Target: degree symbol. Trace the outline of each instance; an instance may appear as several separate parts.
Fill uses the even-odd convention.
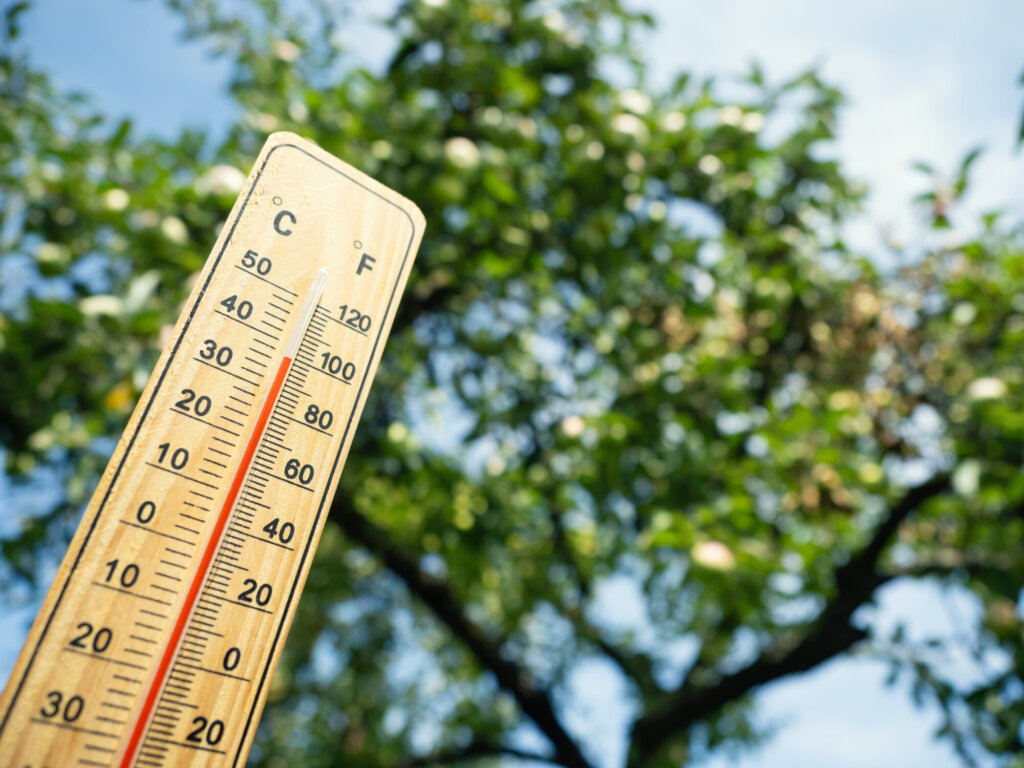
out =
[[[272,200],[273,204],[277,205],[281,205],[283,201],[281,197],[279,196],[274,196]]]

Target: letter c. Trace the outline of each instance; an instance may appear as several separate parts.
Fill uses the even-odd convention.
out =
[[[283,219],[289,219],[292,224],[297,224],[297,219],[290,211],[282,210],[276,216],[274,220],[274,229],[280,234],[284,236],[288,236],[292,234],[292,229],[283,229],[281,223]]]

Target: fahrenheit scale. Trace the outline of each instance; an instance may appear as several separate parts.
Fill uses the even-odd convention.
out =
[[[269,138],[227,222],[101,480],[0,700],[0,766],[7,768],[237,767],[244,764],[314,551],[423,231],[423,217],[412,203],[297,136],[280,132]]]

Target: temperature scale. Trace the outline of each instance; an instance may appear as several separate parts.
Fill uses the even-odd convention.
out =
[[[224,768],[244,766],[275,668],[423,230],[423,217],[411,202],[294,134],[278,133],[270,136],[225,226],[97,488],[0,699],[0,765],[4,768]]]

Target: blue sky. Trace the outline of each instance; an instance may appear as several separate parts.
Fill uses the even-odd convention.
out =
[[[851,99],[842,119],[837,152],[849,170],[872,188],[867,213],[851,234],[857,243],[871,250],[884,234],[909,241],[919,226],[907,201],[924,184],[909,164],[922,159],[948,170],[977,143],[986,146],[967,205],[972,212],[1001,208],[1019,217],[1024,209],[1024,158],[1013,148],[1024,92],[1017,83],[1024,63],[1019,31],[1024,30],[1024,3],[1009,0],[974,3],[946,0],[862,0],[856,4],[807,0],[732,0],[668,2],[642,4],[655,12],[660,22],[647,41],[653,78],[663,83],[680,70],[724,76],[741,71],[756,58],[774,79],[792,75],[815,62]],[[131,115],[142,129],[170,137],[184,125],[220,128],[235,114],[226,94],[227,63],[209,59],[200,46],[182,43],[180,27],[155,0],[43,0],[26,18],[26,39],[33,56],[65,86],[88,92],[107,113]],[[906,768],[958,766],[950,748],[930,739],[938,718],[933,708],[914,709],[905,686],[884,687],[885,670],[879,663],[857,658],[835,662],[814,673],[770,687],[758,695],[764,719],[780,728],[764,748],[735,760],[715,759],[713,767],[806,768],[900,765]],[[570,724],[602,756],[601,767],[617,765],[630,712],[618,694],[620,682],[611,670],[592,662],[575,674],[572,698],[584,707]],[[917,635],[951,634],[978,609],[963,595],[926,584],[888,587],[872,618],[888,627],[901,615]],[[383,16],[391,1],[360,10],[363,20],[348,35],[359,42],[358,56],[372,67],[385,60],[390,46],[387,34],[365,24],[366,17]],[[22,610],[0,622],[7,636],[23,637],[30,616]],[[7,674],[18,647],[0,645],[0,677]],[[609,586],[604,598],[609,612],[629,597]]]
[[[967,202],[972,210],[1003,208],[1012,200],[1018,216],[1024,209],[1024,161],[1013,149],[1024,93],[1018,83],[1024,64],[1019,32],[1024,28],[1024,3],[1009,0],[974,3],[945,0],[860,0],[856,3],[816,2],[805,0],[732,0],[704,3],[663,1],[654,6],[661,21],[652,46],[656,72],[668,74],[680,68],[708,74],[740,71],[752,58],[761,61],[773,78],[794,73],[812,63],[820,63],[824,76],[840,86],[850,101],[840,123],[839,155],[853,174],[869,183],[872,192],[868,218],[877,226],[895,226],[905,238],[911,233],[911,220],[906,214],[908,199],[922,188],[919,175],[910,168],[911,161],[924,160],[948,170],[971,148],[981,143],[987,149],[977,167],[977,187]]]

